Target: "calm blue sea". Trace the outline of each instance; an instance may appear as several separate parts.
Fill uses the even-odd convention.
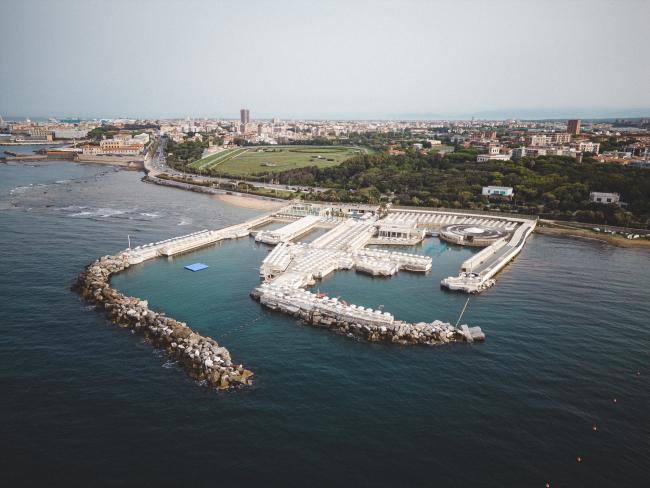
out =
[[[106,167],[60,163],[0,165],[0,471],[7,486],[328,486],[544,487],[648,487],[650,467],[650,253],[573,239],[534,235],[520,256],[498,278],[497,286],[471,300],[463,322],[482,327],[488,337],[484,344],[434,347],[403,347],[365,343],[298,324],[294,319],[264,310],[247,295],[258,282],[258,266],[270,248],[243,238],[172,259],[145,263],[113,278],[114,286],[215,338],[256,375],[253,388],[223,393],[197,385],[175,364],[139,337],[114,326],[68,289],[77,273],[94,258],[126,248],[128,234],[135,245],[206,228],[220,227],[252,217],[256,212],[225,205],[208,196],[141,183],[141,174]],[[440,290],[440,278],[453,274],[472,251],[429,239],[415,251],[433,256],[433,270],[426,277],[402,272],[392,279],[375,279],[352,272],[340,272],[314,288],[372,308],[382,305],[402,320],[455,320],[467,297]],[[193,261],[207,263],[210,268],[194,274],[182,268]]]

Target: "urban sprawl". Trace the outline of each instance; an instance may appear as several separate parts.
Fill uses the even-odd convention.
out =
[[[454,148],[472,148],[478,150],[477,161],[506,160],[548,155],[569,156],[580,159],[584,154],[596,156],[599,162],[613,162],[624,165],[647,166],[650,154],[650,119],[594,121],[585,123],[580,120],[557,121],[485,120],[457,121],[324,121],[314,120],[284,121],[277,119],[251,121],[249,109],[242,109],[238,120],[196,119],[189,118],[172,120],[147,119],[51,120],[38,122],[27,119],[20,121],[5,121],[0,117],[0,144],[41,144],[74,141],[73,152],[91,155],[142,155],[150,140],[150,135],[164,135],[178,144],[189,140],[200,141],[207,137],[213,150],[215,145],[226,148],[244,144],[257,144],[264,145],[309,143],[316,140],[344,142],[354,134],[372,133],[402,136],[399,143],[389,145],[388,150],[393,154],[401,154],[409,148],[424,151],[440,145],[448,145]],[[86,139],[95,130],[106,126],[117,127],[119,132],[95,141]],[[600,151],[602,140],[626,143],[620,149]],[[145,127],[130,131],[129,127]]]
[[[4,120],[0,116],[0,145],[34,145],[38,148],[32,156],[5,150],[3,160],[59,158],[153,170],[153,176],[171,180],[279,198],[411,205],[529,213],[559,219],[645,228],[648,224],[648,204],[643,196],[647,174],[641,170],[641,180],[623,169],[644,170],[650,167],[650,121],[646,118],[575,120],[310,120],[252,119],[248,109],[241,109],[239,119],[94,119]],[[453,171],[465,172],[462,184],[452,188],[455,193],[430,181],[440,175],[451,178],[445,161],[455,165]],[[375,171],[353,168],[343,174],[331,172],[354,156],[374,158]],[[413,167],[424,177],[411,181],[403,174],[377,180],[376,173],[413,173]],[[567,167],[577,164],[578,170],[540,169],[541,165],[559,163]],[[523,182],[523,171],[539,172],[539,184],[536,175]],[[600,178],[590,183],[582,180],[581,172]],[[624,170],[621,176],[604,176],[600,173]],[[631,185],[638,185],[629,191],[630,208],[624,192]],[[600,170],[581,163],[602,164]],[[428,173],[420,168],[423,164],[433,167]],[[508,165],[521,161],[525,169]]]

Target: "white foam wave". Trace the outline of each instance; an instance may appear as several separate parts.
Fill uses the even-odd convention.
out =
[[[85,210],[71,214],[70,217],[112,217],[125,214],[129,211],[125,210],[116,209],[108,208],[99,208],[97,209],[93,209]]]

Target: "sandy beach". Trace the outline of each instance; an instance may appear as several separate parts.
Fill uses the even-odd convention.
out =
[[[225,195],[216,195],[213,197],[217,200],[234,206],[265,211],[269,211],[281,208],[289,203],[284,201],[268,200],[249,196],[224,194]]]

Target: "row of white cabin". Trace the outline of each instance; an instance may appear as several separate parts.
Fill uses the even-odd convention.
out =
[[[259,242],[263,242],[269,244],[276,244],[294,239],[310,231],[310,230],[321,222],[322,218],[314,215],[307,215],[284,226],[273,230],[259,230],[254,239]]]
[[[453,224],[464,224],[477,225],[497,228],[501,228],[508,231],[514,230],[521,221],[521,219],[498,218],[481,216],[419,211],[401,211],[392,211],[383,219],[386,223],[399,224],[410,224],[414,227],[418,226],[430,228],[436,228]]]
[[[351,250],[360,249],[366,246],[375,233],[375,222],[373,219],[363,220],[350,219],[338,225],[328,232],[312,242],[312,247],[346,250]]]
[[[358,324],[383,325],[391,325],[394,321],[394,316],[390,313],[354,305],[350,305],[343,303],[336,298],[316,294],[305,290],[265,283],[260,286],[260,302],[268,306],[279,307],[290,312],[295,312],[299,310],[310,312],[317,311],[334,316],[337,320],[353,322]]]
[[[320,248],[310,244],[291,244],[282,242],[271,251],[264,260],[260,268],[260,275],[265,278],[275,276],[289,269],[294,272],[311,274],[313,277],[321,279],[336,270],[356,267],[360,270],[375,275],[391,275],[402,269],[417,272],[426,272],[430,270],[432,265],[432,257],[400,252],[390,252],[386,250],[361,249],[352,251],[346,251],[335,248]]]

